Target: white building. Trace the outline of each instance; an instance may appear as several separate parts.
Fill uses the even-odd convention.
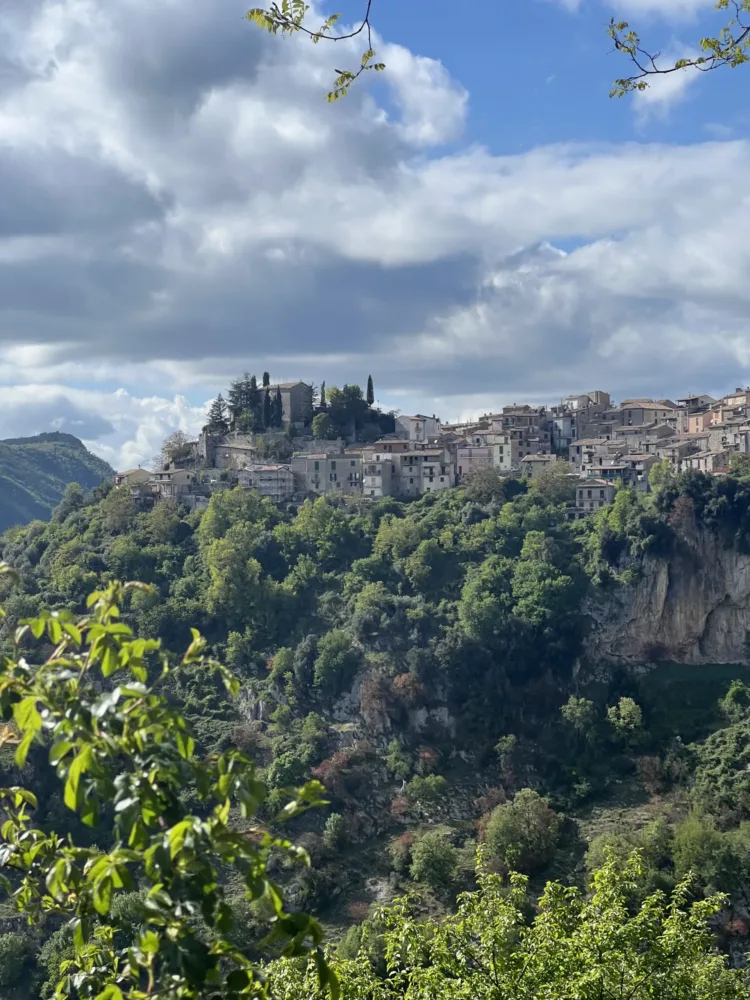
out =
[[[293,455],[291,462],[291,468],[297,489],[322,495],[352,493],[361,492],[362,455],[350,453],[329,455],[324,453],[306,455]]]
[[[612,483],[602,479],[593,478],[582,481],[576,488],[576,508],[579,513],[591,513],[602,508],[613,501],[616,491],[616,486]]]
[[[411,442],[420,442],[424,443],[438,438],[441,432],[441,422],[434,414],[432,417],[418,414],[412,416],[402,415],[395,418],[396,432],[399,437],[405,438]]]
[[[238,484],[244,488],[254,490],[276,502],[281,502],[292,496],[295,491],[294,475],[289,465],[280,464],[272,465],[254,464],[245,469],[239,470],[237,474]]]

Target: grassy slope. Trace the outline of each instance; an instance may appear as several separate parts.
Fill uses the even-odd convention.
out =
[[[47,519],[59,501],[68,483],[77,482],[85,489],[91,489],[105,479],[113,476],[113,471],[106,462],[89,452],[77,438],[66,434],[45,434],[32,438],[12,439],[0,442],[0,533],[15,524],[26,523],[35,519]]]

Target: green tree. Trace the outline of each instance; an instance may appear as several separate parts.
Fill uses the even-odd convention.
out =
[[[643,717],[641,707],[630,697],[621,697],[616,706],[610,706],[607,711],[607,719],[611,726],[617,739],[625,744],[636,745],[643,736]]]
[[[291,955],[320,947],[321,929],[311,917],[287,914],[280,889],[267,876],[269,852],[302,859],[305,853],[269,832],[252,839],[241,834],[229,817],[234,810],[250,822],[267,794],[250,761],[235,749],[207,758],[198,755],[188,724],[159,689],[168,679],[192,668],[220,677],[231,697],[238,693],[238,682],[221,666],[204,658],[205,642],[198,633],[178,666],[161,651],[159,641],[138,639],[120,619],[118,610],[141,585],[113,583],[89,597],[87,616],[77,621],[63,612],[45,612],[23,624],[16,640],[38,639],[49,657],[6,657],[0,683],[0,709],[7,723],[2,741],[16,743],[15,764],[22,769],[32,748],[44,748],[62,786],[65,806],[101,836],[108,847],[89,846],[33,826],[36,796],[21,787],[3,789],[4,833],[3,862],[14,877],[2,883],[11,904],[33,927],[52,913],[72,937],[67,959],[54,973],[57,996],[113,1000],[153,997],[188,1000],[266,996],[251,959],[230,940],[236,917],[219,874],[228,865],[249,902],[267,898],[272,905],[271,931]],[[287,817],[319,801],[320,786],[310,784],[283,811]],[[124,909],[117,904],[137,886],[143,892]],[[320,953],[321,975],[329,979]]]
[[[511,801],[499,805],[493,810],[485,830],[485,842],[491,857],[509,869],[517,869],[530,873],[546,866],[551,860],[560,839],[562,822],[560,817],[537,792],[528,788],[520,790]]]
[[[326,387],[325,381],[322,381],[320,388],[320,400],[319,404],[320,410],[324,412],[327,410]]]
[[[14,932],[0,934],[0,986],[12,988],[18,985],[21,980],[28,951],[28,942],[22,935]]]
[[[545,504],[556,505],[572,505],[575,499],[575,481],[571,477],[573,469],[569,462],[563,461],[557,461],[546,468],[530,483],[529,488],[530,495],[539,497]]]
[[[277,387],[273,400],[271,408],[271,426],[275,428],[281,428],[283,425],[283,402],[280,388]]]
[[[464,477],[463,482],[464,495],[470,500],[485,505],[493,500],[505,500],[505,486],[504,482],[495,470],[489,467],[475,470]]]
[[[371,375],[368,375],[366,393],[366,400],[368,407],[372,408],[374,404],[375,399],[374,392],[373,380]]]
[[[585,897],[578,888],[552,882],[544,888],[535,919],[528,921],[527,879],[512,874],[508,884],[499,876],[478,870],[478,891],[461,895],[456,913],[443,919],[427,918],[405,898],[373,913],[373,924],[382,927],[383,974],[378,974],[364,949],[354,959],[333,962],[347,1000],[518,1000],[746,1000],[750,984],[747,969],[730,968],[715,946],[711,926],[726,901],[721,895],[690,903],[691,882],[682,882],[669,897],[662,892],[646,895],[647,872],[637,851],[624,865],[611,860],[593,875],[591,895]],[[270,987],[277,1000],[323,1000],[315,965],[280,961],[268,968]]]
[[[729,470],[731,475],[737,478],[745,479],[750,478],[750,455],[736,452],[729,455]]]
[[[345,822],[342,815],[338,813],[333,813],[327,817],[323,833],[323,843],[330,851],[338,851],[344,846],[346,839],[346,831]]]
[[[336,433],[333,423],[330,417],[327,413],[321,412],[316,415],[312,421],[312,432],[314,438],[326,440],[334,438]]]
[[[268,372],[264,370],[262,377],[262,385],[264,389],[270,386],[270,376]]]
[[[591,700],[571,695],[567,702],[561,707],[561,714],[564,720],[578,733],[585,736],[590,735],[596,723],[596,708]]]
[[[444,888],[450,885],[457,872],[459,855],[458,851],[443,834],[435,831],[427,833],[414,844],[411,850],[411,859],[410,874],[415,881],[424,883],[435,889]]]
[[[719,702],[719,709],[730,723],[736,723],[745,716],[750,706],[750,688],[742,681],[735,679],[731,683],[725,695]]]
[[[207,423],[210,430],[217,433],[222,433],[226,431],[227,427],[227,413],[226,404],[222,395],[220,393],[211,405],[207,417]]]
[[[661,493],[664,489],[672,484],[677,477],[672,464],[667,457],[651,465],[648,476],[650,489],[656,494]]]
[[[335,695],[341,693],[353,679],[360,665],[360,653],[353,646],[349,636],[344,630],[333,630],[321,638],[318,644],[318,654],[314,664],[314,686]]]
[[[264,429],[270,428],[272,423],[272,414],[271,399],[269,390],[266,387],[263,397],[262,423]]]

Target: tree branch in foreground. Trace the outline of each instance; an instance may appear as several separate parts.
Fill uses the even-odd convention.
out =
[[[611,19],[608,29],[616,50],[630,57],[637,71],[629,77],[617,79],[610,94],[611,97],[621,97],[630,92],[645,90],[649,85],[649,77],[668,75],[681,70],[693,69],[702,72],[709,72],[724,66],[735,67],[750,60],[750,0],[719,0],[715,9],[722,10],[734,7],[735,15],[716,37],[704,37],[699,44],[703,54],[695,57],[678,59],[674,64],[665,66],[659,64],[661,53],[650,53],[642,47],[640,38],[627,22]]]
[[[281,0],[280,4],[274,2],[268,9],[260,8],[251,9],[245,17],[270,33],[290,35],[300,32],[309,37],[315,45],[322,40],[337,42],[354,38],[364,34],[366,38],[366,48],[362,55],[359,67],[354,70],[334,70],[337,74],[333,88],[328,94],[328,100],[332,102],[346,95],[351,85],[366,71],[381,71],[385,69],[385,64],[374,61],[375,53],[372,47],[372,30],[370,21],[372,0],[366,0],[366,4],[364,14],[358,26],[343,34],[333,34],[334,29],[342,15],[333,13],[317,30],[312,30],[305,26],[304,21],[310,7],[301,0]]]

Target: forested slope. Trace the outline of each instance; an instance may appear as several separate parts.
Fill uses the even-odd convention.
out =
[[[83,610],[87,592],[106,578],[143,580],[154,592],[134,592],[121,611],[140,635],[158,637],[175,653],[189,645],[192,626],[202,630],[212,652],[242,678],[241,695],[231,701],[209,677],[188,669],[170,686],[170,697],[183,706],[203,753],[237,745],[258,761],[270,790],[264,813],[269,820],[292,786],[317,777],[331,804],[294,821],[292,830],[310,852],[313,867],[301,872],[279,870],[293,905],[311,907],[341,939],[341,955],[352,957],[362,942],[361,919],[377,935],[369,907],[407,888],[418,893],[425,913],[451,909],[457,891],[473,888],[476,845],[496,870],[519,869],[531,876],[530,900],[549,875],[582,885],[610,847],[619,858],[639,846],[644,858],[643,890],[673,887],[692,867],[698,871],[698,894],[717,888],[732,893],[732,906],[722,917],[721,943],[736,951],[750,925],[745,900],[750,879],[750,807],[746,763],[750,750],[750,694],[741,664],[683,674],[674,666],[652,664],[648,673],[586,660],[589,602],[637,585],[642,558],[669,558],[690,530],[712,531],[728,546],[748,548],[750,493],[744,479],[686,476],[648,498],[623,489],[611,507],[580,523],[565,519],[568,481],[552,474],[527,487],[485,475],[463,488],[408,504],[389,500],[334,503],[321,499],[284,512],[256,494],[238,489],[215,494],[206,512],[189,514],[167,501],[140,514],[126,491],[100,487],[88,497],[70,490],[48,524],[37,522],[5,533],[1,555],[22,574],[23,592],[6,594],[2,640],[8,652],[16,623],[46,605]],[[72,822],[39,763],[34,779],[45,823]]]
[[[15,524],[24,524],[36,519],[46,520],[60,501],[66,486],[71,483],[78,483],[85,490],[91,489],[105,479],[111,479],[115,473],[108,464],[87,450],[80,440],[71,435],[54,432],[27,438],[8,439],[0,442],[0,532]]]

